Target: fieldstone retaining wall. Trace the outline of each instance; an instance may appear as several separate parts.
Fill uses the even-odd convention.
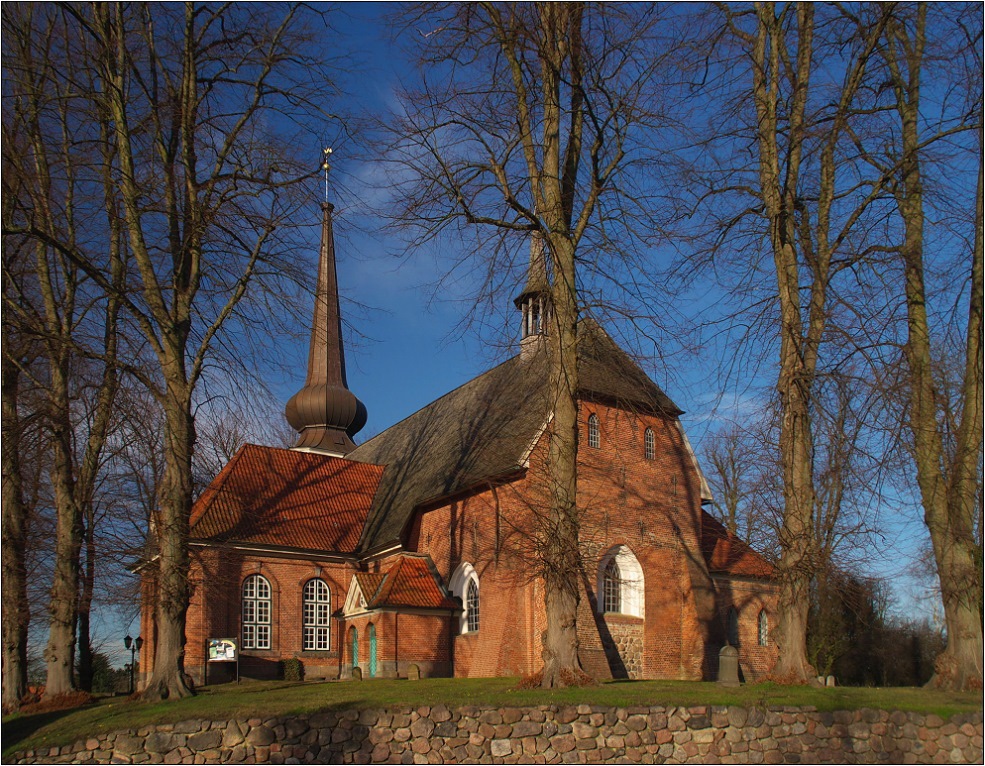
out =
[[[865,709],[851,712],[818,712],[812,708],[663,707],[615,708],[582,705],[521,708],[427,707],[386,710],[347,710],[284,718],[219,721],[187,721],[95,736],[76,745],[17,754],[19,763],[260,763],[283,764],[316,763],[767,763],[981,763],[983,758],[983,714],[954,716],[947,722],[936,716]]]

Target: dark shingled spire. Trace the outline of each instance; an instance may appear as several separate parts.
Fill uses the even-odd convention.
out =
[[[285,412],[288,421],[300,434],[295,448],[343,457],[356,447],[351,438],[366,424],[366,408],[347,387],[341,328],[332,219],[333,206],[326,201],[322,206],[323,216],[317,287],[310,344],[307,378],[304,386],[288,401]]]

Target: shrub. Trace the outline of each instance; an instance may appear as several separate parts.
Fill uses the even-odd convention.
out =
[[[282,672],[284,680],[289,681],[301,681],[304,677],[304,667],[302,661],[297,658],[289,658],[281,661]]]

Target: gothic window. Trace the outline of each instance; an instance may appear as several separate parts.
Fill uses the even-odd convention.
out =
[[[739,644],[739,632],[738,613],[734,607],[730,607],[728,611],[727,620],[727,635],[729,644],[737,647]]]
[[[452,594],[460,599],[463,609],[459,629],[462,634],[475,632],[479,630],[480,622],[480,585],[478,575],[470,562],[462,562],[457,568],[450,579],[450,589]]]
[[[303,590],[303,650],[328,650],[330,646],[330,591],[325,581],[315,578],[305,583]]]
[[[251,575],[244,580],[242,591],[242,635],[243,649],[271,649],[271,590],[270,585],[266,578],[261,575]]]
[[[479,606],[479,590],[476,578],[470,578],[468,583],[466,601],[466,620],[467,632],[474,632],[479,630],[479,619],[480,615]]]
[[[758,621],[758,642],[759,646],[767,646],[768,642],[768,619],[766,611],[762,610],[759,614]]]
[[[618,545],[608,551],[601,559],[599,565],[597,609],[604,613],[618,613],[638,617],[644,617],[644,577],[641,565],[628,546]]]
[[[599,419],[595,414],[591,414],[588,419],[588,446],[596,449],[600,448],[600,438]]]
[[[653,430],[651,428],[647,428],[644,433],[644,448],[645,458],[648,460],[655,460],[655,439]]]
[[[612,558],[609,562],[604,571],[603,582],[603,589],[604,611],[617,613],[621,611],[621,601],[619,568],[615,558]]]

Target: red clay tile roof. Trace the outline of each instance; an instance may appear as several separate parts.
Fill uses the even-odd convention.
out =
[[[357,578],[368,608],[403,607],[442,609],[454,609],[459,607],[458,602],[447,595],[439,585],[436,573],[430,565],[427,556],[405,554],[398,557],[396,562],[382,575],[356,574]],[[378,588],[373,587],[376,581],[369,578],[383,578]],[[373,592],[369,593],[368,588],[373,588]]]
[[[246,444],[224,468],[194,505],[191,516],[191,538],[199,540],[230,541],[345,553],[355,550],[384,468],[380,466],[311,453]]]
[[[702,510],[702,532],[701,549],[709,569],[713,573],[767,579],[775,576],[775,569],[770,563],[740,539],[730,534],[722,524],[706,512]]]

